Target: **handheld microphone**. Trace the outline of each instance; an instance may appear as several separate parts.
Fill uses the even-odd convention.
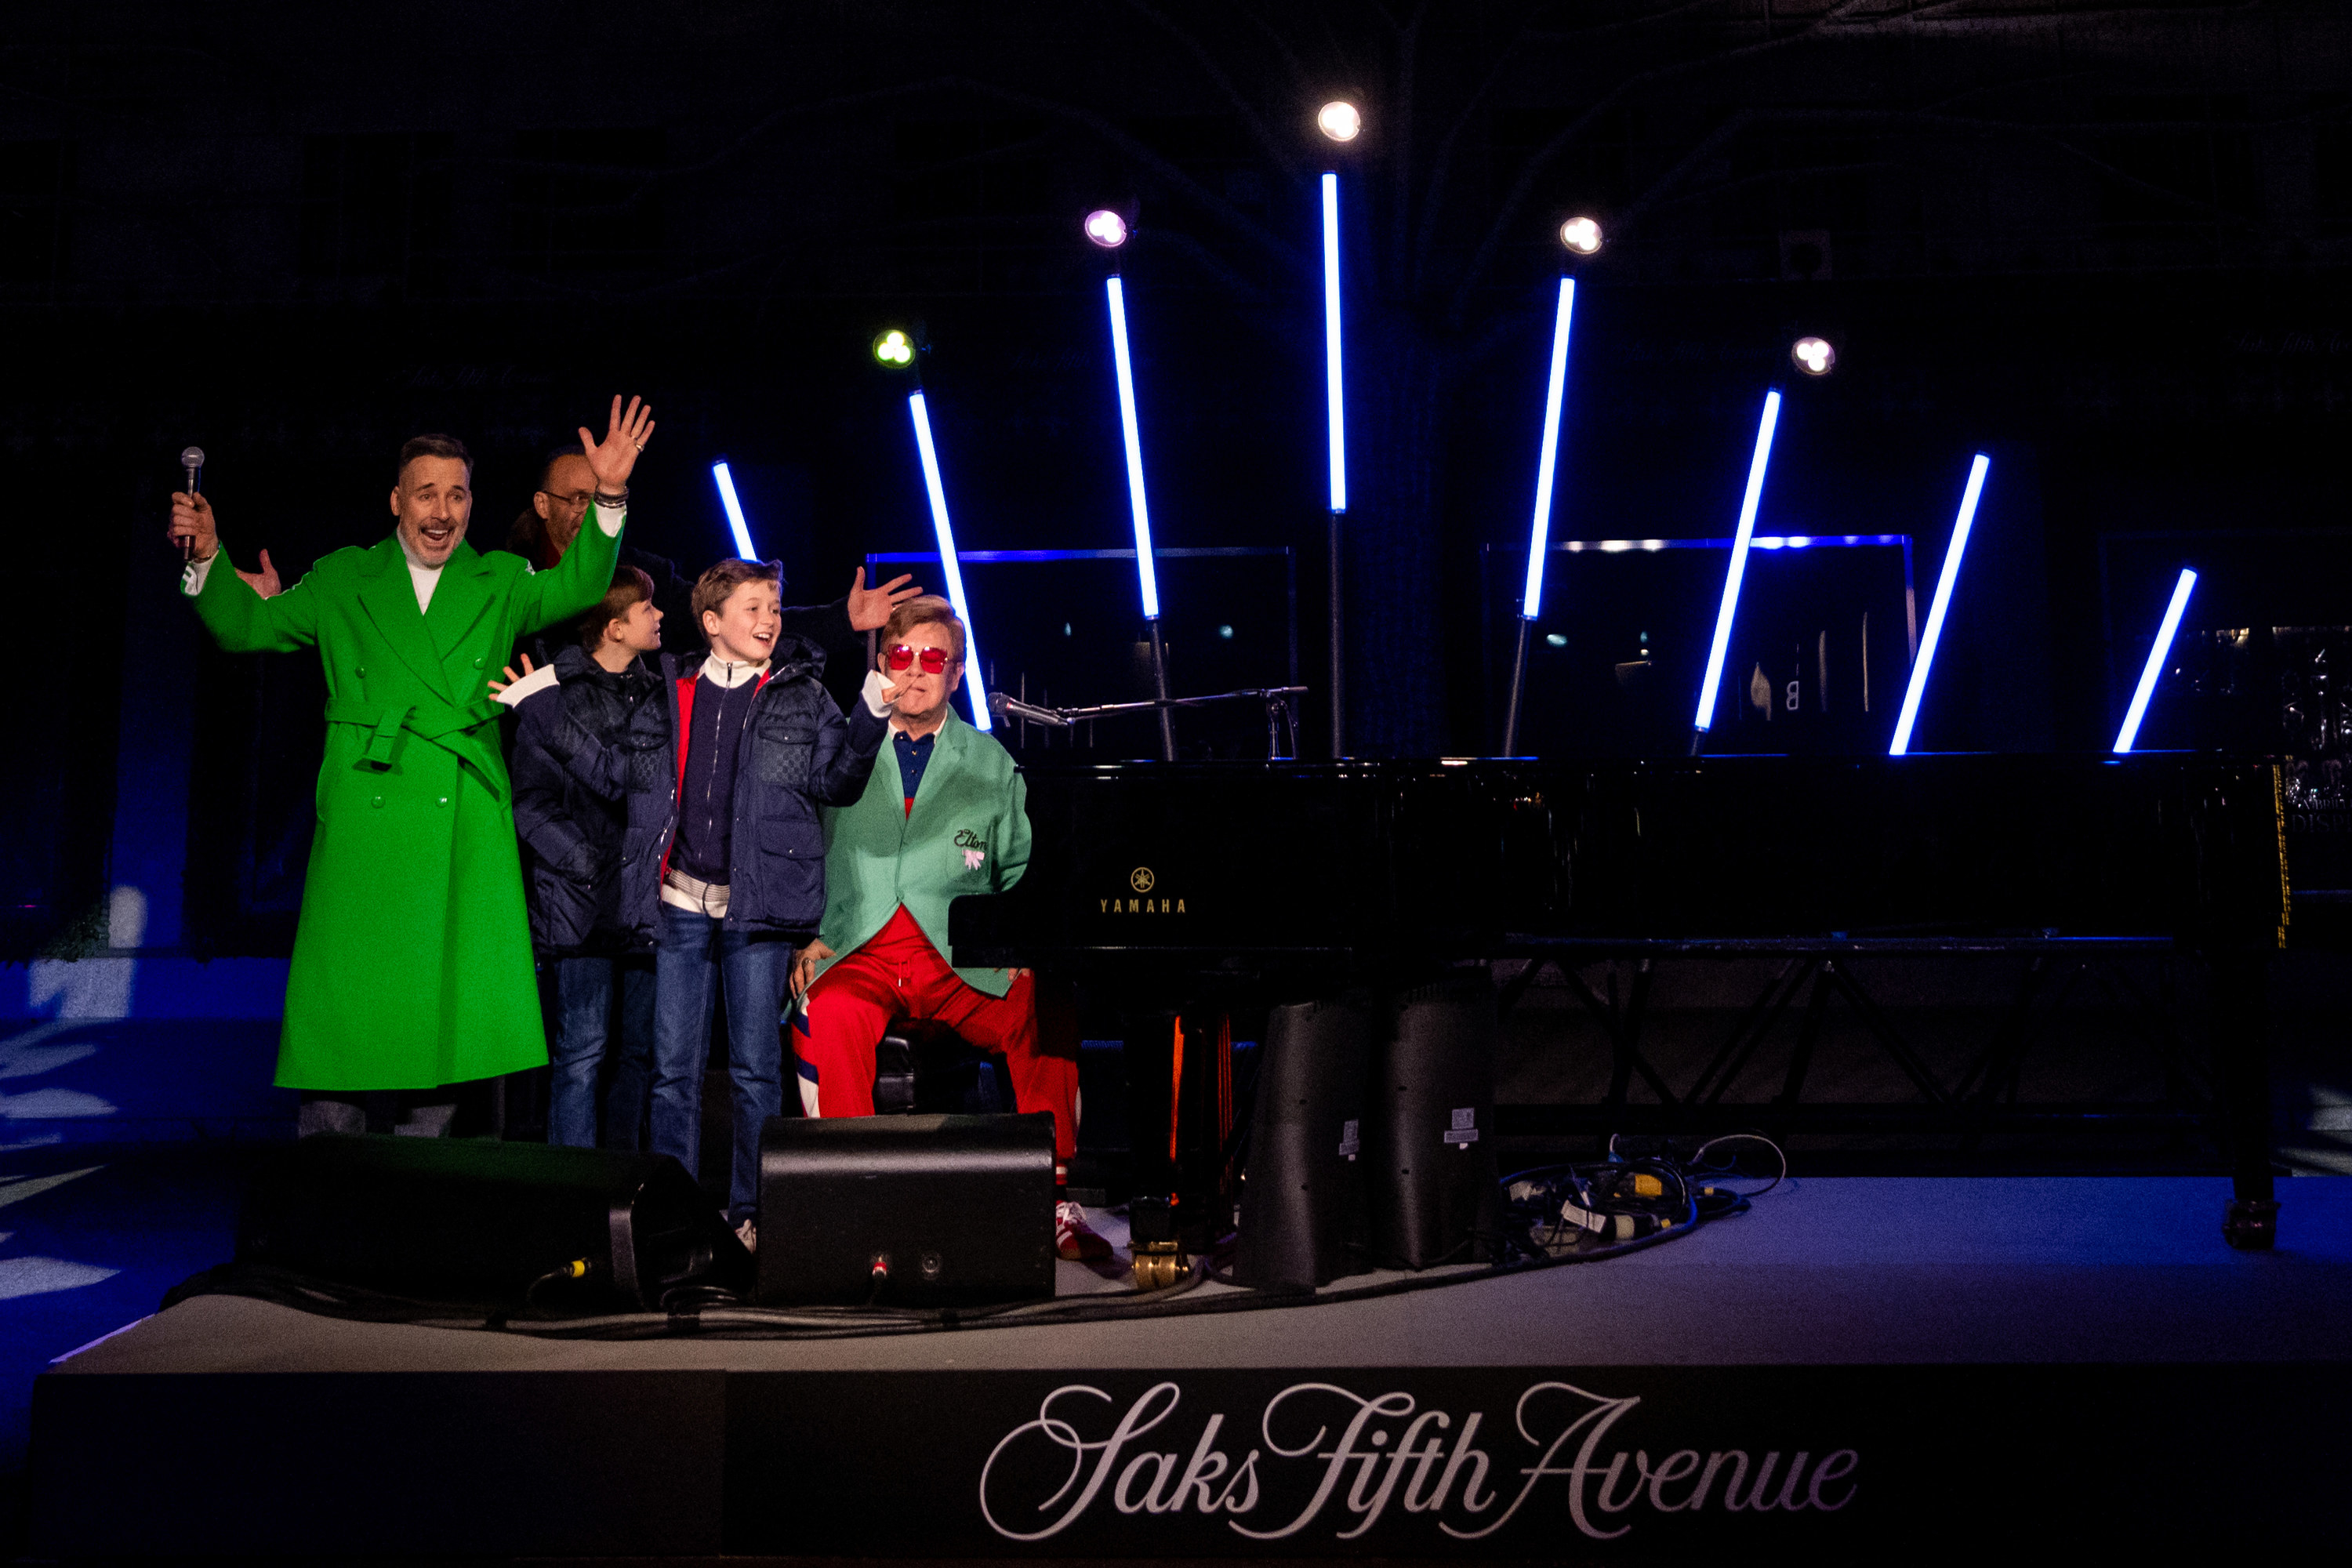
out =
[[[200,447],[191,445],[184,449],[179,458],[185,472],[186,490],[192,497],[199,493],[201,470],[205,460],[205,454]],[[183,538],[181,544],[184,561],[192,556],[193,538]]]

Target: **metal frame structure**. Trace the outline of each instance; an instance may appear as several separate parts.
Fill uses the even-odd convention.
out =
[[[1501,986],[1497,1007],[1507,1017],[1549,969],[1603,1032],[1612,1053],[1609,1089],[1597,1101],[1570,1105],[1517,1105],[1498,1110],[1498,1131],[1506,1136],[1591,1136],[1619,1131],[1701,1133],[1757,1127],[1777,1137],[1893,1132],[1950,1136],[1954,1154],[1975,1154],[1993,1134],[2133,1132],[2208,1137],[2218,1152],[2244,1164],[2249,1148],[2267,1186],[2267,1126],[2249,1126],[2244,1085],[2266,1072],[2259,1037],[2259,962],[2210,957],[2213,981],[2209,1030],[2222,1073],[2200,1068],[2176,1021],[2181,1015],[2176,970],[2190,954],[2168,939],[1941,938],[1623,942],[1521,942],[1528,964]],[[2023,1065],[2085,982],[2136,1019],[2160,1068],[2163,1093],[2156,1100],[2039,1104],[2021,1099]],[[2008,1001],[1954,1081],[1946,1081],[1904,1036],[1865,985],[1859,968],[1912,959],[2018,964]],[[1660,967],[1668,963],[1763,959],[1779,962],[1688,1083],[1673,1085],[1642,1048]],[[1827,1102],[1805,1100],[1832,1001],[1841,1001],[1916,1093],[1909,1102]],[[1795,1015],[1777,1090],[1768,1101],[1728,1099],[1767,1045]],[[2134,962],[2157,966],[2152,992],[2126,965]],[[1596,962],[1607,964],[1597,986],[1581,971]],[[1654,1100],[1632,1098],[1636,1079]]]

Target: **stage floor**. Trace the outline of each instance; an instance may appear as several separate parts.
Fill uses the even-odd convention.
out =
[[[2282,1184],[2281,1246],[2271,1253],[2234,1253],[2219,1237],[2226,1178],[1793,1178],[1738,1215],[1684,1237],[1607,1261],[1391,1297],[1253,1313],[795,1342],[708,1339],[620,1343],[350,1322],[230,1297],[198,1298],[65,1362],[58,1374],[636,1369],[886,1370],[1350,1366],[1692,1365],[2328,1361],[2352,1357],[2352,1178],[2299,1178]],[[1130,1292],[1125,1269],[1058,1264],[1060,1296]],[[1116,1214],[1092,1218],[1125,1258],[1125,1229]],[[1375,1272],[1334,1282],[1332,1292],[1407,1276]]]
[[[1539,1552],[1571,1544],[1674,1553],[1744,1543],[1855,1553],[1916,1544],[1917,1510],[1966,1515],[1953,1540],[1990,1540],[2053,1505],[2081,1525],[2178,1543],[2210,1530],[2292,1543],[2334,1529],[2352,1364],[2352,1178],[2284,1182],[2278,1251],[2232,1253],[2218,1235],[2227,1182],[2195,1178],[1847,1178],[1791,1181],[1742,1215],[1627,1258],[1367,1300],[1234,1314],[824,1341],[585,1342],[339,1321],[226,1296],[187,1300],[65,1361],[36,1388],[32,1497],[37,1552],[318,1552],[365,1518],[374,1550],[541,1552],[1217,1555],[1254,1552]],[[1062,1265],[1064,1292],[1123,1290],[1123,1280]]]

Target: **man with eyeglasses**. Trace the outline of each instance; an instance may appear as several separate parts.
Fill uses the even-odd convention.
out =
[[[806,1001],[792,1016],[803,1110],[814,1116],[871,1116],[877,1043],[895,1017],[944,1024],[974,1047],[1004,1054],[1018,1111],[1052,1113],[1056,1130],[1056,1251],[1072,1260],[1108,1258],[1111,1249],[1066,1195],[1067,1167],[1076,1152],[1078,1077],[1076,1031],[1057,1016],[1042,1030],[1036,979],[1029,971],[955,966],[946,938],[950,900],[961,895],[1003,892],[1020,880],[1031,852],[1024,786],[1003,746],[958,717],[950,703],[964,675],[965,629],[947,600],[920,595],[898,607],[881,631],[876,670],[892,689],[889,749],[854,803],[824,810],[826,909],[818,939],[795,952],[792,993]]]

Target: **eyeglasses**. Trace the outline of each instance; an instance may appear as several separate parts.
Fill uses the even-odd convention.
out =
[[[558,503],[570,510],[584,510],[594,499],[593,492],[583,491],[570,494],[543,490],[538,493],[547,495],[551,502]]]
[[[893,671],[907,671],[919,657],[921,668],[927,673],[939,674],[945,670],[949,658],[947,650],[933,647],[917,648],[902,644],[890,647],[886,652],[887,666]]]

